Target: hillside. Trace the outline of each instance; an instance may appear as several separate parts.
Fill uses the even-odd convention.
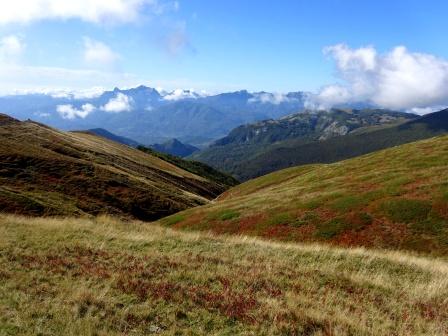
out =
[[[228,172],[239,178],[246,179],[260,175],[256,168],[266,173],[276,169],[271,169],[270,154],[274,149],[286,147],[298,147],[312,143],[317,144],[323,142],[332,143],[335,138],[352,134],[360,134],[398,125],[416,119],[416,115],[400,112],[378,109],[334,109],[327,111],[306,111],[291,115],[275,120],[267,120],[241,126],[230,132],[228,136],[216,141],[214,144],[200,152],[193,154],[192,158]],[[285,156],[285,162],[293,161],[296,156]],[[256,164],[252,164],[252,160],[259,160]],[[320,152],[313,153],[312,155],[320,155]],[[279,169],[287,167],[287,165],[277,168]],[[326,157],[321,153],[321,157]]]
[[[185,211],[163,219],[161,223],[177,228],[211,230],[218,233],[253,235],[289,241],[322,242],[345,246],[359,246],[410,250],[443,255],[448,254],[448,186],[447,182],[448,160],[448,136],[441,136],[388,149],[338,163],[309,165],[285,169],[242,184],[225,192],[215,203]]]
[[[275,244],[254,239],[217,237],[205,234],[179,232],[137,222],[124,222],[102,217],[93,220],[81,219],[34,219],[0,215],[0,335],[144,335],[148,334],[171,335],[386,335],[445,335],[448,331],[448,265],[445,260],[412,256],[404,253],[334,248],[316,245]]]
[[[148,220],[153,220],[190,207],[207,203],[225,190],[227,185],[211,181],[191,173],[156,157],[92,134],[80,132],[62,132],[31,121],[21,122],[5,115],[0,115],[0,203],[1,211],[31,215],[94,215],[105,213]]]

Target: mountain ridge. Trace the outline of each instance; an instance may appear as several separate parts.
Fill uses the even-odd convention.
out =
[[[214,142],[210,147],[192,155],[191,158],[213,166],[234,175],[238,178],[243,180],[253,177],[261,176],[259,171],[266,173],[274,171],[277,165],[271,164],[271,159],[268,153],[283,147],[296,148],[307,146],[311,143],[318,145],[330,141],[342,141],[338,139],[357,133],[365,133],[377,129],[394,126],[418,118],[416,115],[406,113],[380,109],[334,109],[327,111],[307,111],[286,116],[276,120],[267,120],[240,126],[231,131],[227,136]],[[278,165],[278,169],[294,165],[319,162],[320,161],[294,161],[294,157],[284,155],[285,164]],[[276,159],[282,161],[282,156],[277,152]],[[320,152],[312,151],[316,156]]]
[[[63,132],[36,122],[19,120],[0,114],[0,202],[3,211],[36,216],[44,215],[73,216],[98,215],[104,213],[124,217],[146,220],[153,220],[189,207],[207,203],[223,192],[227,186],[196,175],[157,157],[90,133],[80,132]]]

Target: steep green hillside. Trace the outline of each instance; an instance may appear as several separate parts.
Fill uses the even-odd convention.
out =
[[[234,178],[230,175],[221,172],[201,162],[183,159],[179,157],[157,151],[147,147],[143,146],[138,146],[137,149],[141,151],[145,152],[159,158],[185,170],[197,175],[205,178],[220,184],[226,187],[230,187],[239,184],[239,181]]]
[[[239,178],[246,179],[257,175],[251,162],[259,157],[266,157],[266,162],[258,164],[259,168],[271,172],[270,168],[269,155],[263,155],[278,147],[293,146],[299,146],[311,143],[319,143],[349,134],[358,134],[387,127],[394,126],[418,117],[411,114],[378,109],[353,110],[349,109],[332,109],[328,111],[307,111],[295,114],[276,120],[269,120],[241,126],[235,129],[227,136],[217,141],[209,148],[192,155],[192,159],[201,161],[228,172]],[[294,160],[294,156],[284,158],[285,162],[289,159]],[[248,163],[249,167],[245,168]]]
[[[309,165],[282,170],[245,183],[228,191],[212,204],[178,213],[162,220],[163,224],[177,228],[209,230],[219,233],[246,234],[291,241],[317,241],[346,246],[360,246],[411,250],[444,255],[448,254],[448,135],[392,148],[360,157],[332,164]]]
[[[31,121],[21,122],[5,115],[0,115],[0,211],[32,215],[94,215],[105,213],[148,220],[153,220],[190,207],[204,204],[224,191],[227,186],[196,175],[151,155],[92,134],[76,132],[62,132]]]
[[[334,248],[316,245],[275,244],[253,239],[215,237],[205,234],[176,232],[153,225],[136,222],[121,222],[109,218],[85,219],[33,219],[0,215],[0,335],[84,335],[289,335],[364,335],[387,336],[423,335],[440,336],[448,334],[448,262],[440,259],[416,257],[405,253]]]

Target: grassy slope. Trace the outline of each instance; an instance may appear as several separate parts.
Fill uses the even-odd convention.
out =
[[[103,216],[95,220],[81,219],[33,219],[2,215],[0,219],[0,335],[136,335],[151,334],[174,335],[419,335],[445,335],[448,331],[448,263],[443,260],[411,256],[403,253],[344,249],[313,245],[279,244],[244,238],[220,238],[205,234],[181,232],[136,222],[123,223]]]
[[[246,234],[291,241],[320,241],[346,246],[362,246],[411,250],[444,255],[448,254],[448,136],[442,136],[388,149],[345,161],[327,165],[310,165],[286,169],[242,184],[226,192],[214,203],[173,215],[162,220],[163,224],[178,228],[212,230],[219,233]]]
[[[153,220],[180,210],[206,203],[224,191],[226,187],[193,174],[165,161],[137,150],[91,134],[63,132],[32,122],[20,122],[0,114],[0,204],[3,211],[32,215],[78,215],[108,213],[148,220]]]

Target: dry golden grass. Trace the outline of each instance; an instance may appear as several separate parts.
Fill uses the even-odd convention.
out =
[[[445,259],[424,257],[401,252],[329,247],[316,244],[289,244],[264,241],[252,237],[216,236],[210,233],[179,232],[155,225],[138,222],[122,222],[109,216],[90,220],[68,218],[62,219],[29,218],[3,215],[0,219],[0,335],[142,335],[146,334],[181,335],[446,335],[448,331],[448,263]]]

